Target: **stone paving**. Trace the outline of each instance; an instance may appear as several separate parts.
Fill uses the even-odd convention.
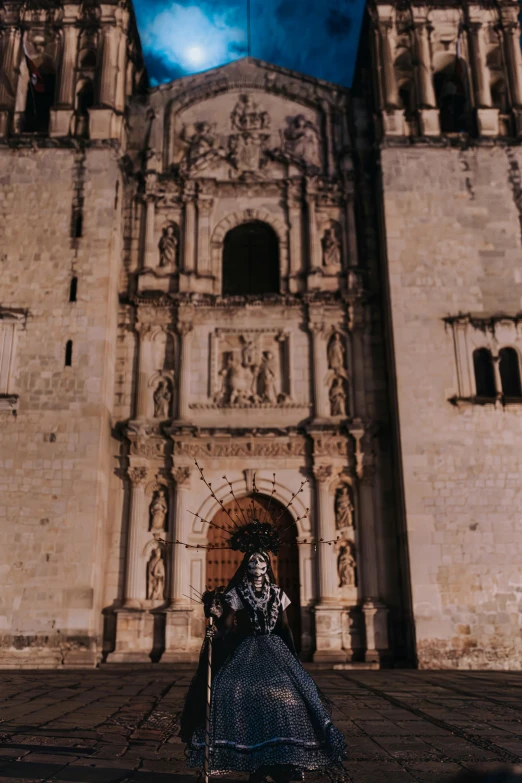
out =
[[[86,783],[195,783],[196,773],[185,768],[183,746],[178,740],[176,719],[192,672],[189,668],[152,666],[134,669],[120,667],[81,671],[0,671],[0,783],[24,781]],[[350,748],[346,767],[353,783],[450,782],[462,768],[488,770],[502,764],[522,772],[522,673],[485,672],[367,671],[317,671],[312,674],[325,696],[331,701],[333,719],[346,736]],[[320,775],[307,775],[307,782],[319,783]],[[236,780],[246,781],[246,775],[237,775]]]

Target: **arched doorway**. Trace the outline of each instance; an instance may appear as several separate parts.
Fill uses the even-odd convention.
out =
[[[271,555],[272,565],[277,582],[283,589],[291,600],[287,613],[297,650],[300,651],[301,628],[299,566],[298,547],[296,542],[297,532],[292,516],[280,503],[260,494],[254,497],[243,497],[226,506],[233,519],[243,520],[241,510],[249,520],[254,512],[263,522],[267,514],[271,522],[276,524],[281,533],[282,546],[278,556]],[[206,572],[206,584],[210,590],[220,586],[226,586],[241,563],[243,557],[242,553],[227,549],[219,550],[208,549],[207,553]],[[224,532],[215,526],[208,526],[208,542],[218,545],[223,545]],[[213,520],[215,524],[224,527],[230,526],[230,519],[225,511],[219,510]]]
[[[239,225],[228,232],[225,236],[223,258],[223,281],[222,285],[223,295],[260,295],[274,293],[279,293],[279,244],[277,235],[270,225],[258,220],[254,220]]]

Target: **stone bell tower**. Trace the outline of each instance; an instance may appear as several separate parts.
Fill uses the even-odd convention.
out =
[[[353,92],[360,181],[373,206],[378,226],[388,322],[390,377],[397,380],[392,387],[405,515],[403,538],[411,566],[411,589],[419,667],[520,668],[520,563],[522,539],[519,521],[522,468],[519,448],[522,410],[520,313],[522,297],[521,255],[522,69],[518,3],[505,0],[498,2],[378,2],[368,4]]]
[[[2,564],[0,624],[2,637],[0,665],[76,665],[94,664],[100,629],[106,528],[109,511],[107,479],[111,471],[111,420],[117,313],[117,284],[121,266],[124,177],[122,163],[126,144],[125,105],[143,86],[144,72],[131,4],[123,2],[60,2],[53,0],[8,1],[0,3],[0,260],[0,417],[2,468]]]

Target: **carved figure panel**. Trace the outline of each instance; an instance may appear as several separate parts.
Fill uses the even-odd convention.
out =
[[[169,222],[162,228],[162,235],[158,244],[159,256],[159,262],[158,266],[164,270],[173,272],[177,270],[178,264],[179,232],[179,227],[173,222]]]
[[[287,118],[287,126],[282,132],[282,147],[284,152],[290,159],[303,164],[309,169],[318,171],[321,167],[321,160],[319,138],[319,132],[316,126],[301,113],[296,116]]]
[[[321,239],[322,253],[322,263],[324,267],[339,271],[342,265],[342,251],[341,228],[338,222],[333,220],[329,220],[324,227],[323,234]]]
[[[165,565],[162,554],[161,548],[158,546],[152,550],[151,557],[147,565],[147,599],[152,600],[163,600],[165,587]]]
[[[159,488],[154,494],[150,507],[150,530],[155,538],[157,537],[166,530],[166,525],[168,510],[168,506],[165,488]]]
[[[343,485],[336,490],[334,505],[336,529],[341,530],[354,527],[354,508],[351,489],[348,485]]]
[[[345,539],[337,543],[338,555],[337,563],[339,582],[339,587],[344,587],[353,588],[357,586],[356,561],[354,543]]]
[[[330,412],[330,416],[343,417],[348,415],[347,403],[348,397],[348,382],[349,378],[347,370],[346,347],[340,333],[335,332],[329,341],[327,349],[328,371],[325,382],[329,390]]]
[[[211,390],[212,400],[217,407],[240,406],[277,406],[291,403],[290,377],[289,336],[285,333],[269,330],[240,331],[236,330],[219,330],[213,335],[211,354],[212,377]]]
[[[167,419],[170,417],[172,396],[171,383],[169,379],[165,377],[160,377],[159,381],[153,394],[154,410],[154,418],[163,419]]]

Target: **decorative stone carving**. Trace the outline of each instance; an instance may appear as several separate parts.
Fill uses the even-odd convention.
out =
[[[338,557],[337,564],[339,580],[339,587],[356,587],[356,560],[354,554],[354,546],[352,542],[345,539],[337,543],[337,547],[339,552]]]
[[[137,486],[145,483],[148,473],[147,468],[143,466],[136,466],[128,468],[128,475],[130,480],[133,485]]]
[[[154,407],[154,418],[163,419],[168,419],[170,415],[170,410],[172,395],[169,378],[160,378],[158,385],[153,395]]]
[[[341,229],[340,224],[331,219],[325,226],[321,240],[322,252],[322,262],[324,267],[336,270],[340,270],[342,263],[342,252]]]
[[[229,136],[227,158],[236,171],[242,174],[248,172],[254,172],[260,169],[266,162],[265,149],[270,135],[260,131],[269,127],[269,117],[267,112],[261,110],[249,94],[241,94],[231,116],[232,128],[240,132]]]
[[[175,271],[177,268],[179,240],[179,230],[177,225],[173,222],[169,222],[164,227],[162,231],[162,236],[158,244],[159,254],[159,267],[165,270]]]
[[[200,121],[189,127],[185,126],[181,133],[181,137],[188,145],[188,149],[186,155],[186,162],[189,167],[199,164],[213,153],[216,141],[215,126],[207,121]],[[192,127],[192,133],[189,131]]]
[[[241,457],[306,457],[306,444],[304,438],[272,439],[258,439],[232,438],[223,443],[217,442],[215,440],[198,442],[180,441],[174,441],[174,455],[193,458],[206,457],[212,458]]]
[[[291,404],[289,381],[288,335],[272,330],[259,330],[242,333],[236,330],[218,330],[213,338],[211,350],[211,367],[215,367],[213,372],[218,381],[213,387],[212,394],[213,403],[218,407],[236,406],[253,407],[261,405],[270,406]]]
[[[168,512],[168,508],[165,489],[161,488],[158,489],[153,498],[150,508],[150,529],[154,537],[157,537],[166,530],[166,521]]]
[[[283,151],[290,159],[305,165],[306,168],[315,169],[321,169],[321,162],[319,144],[319,134],[317,129],[311,121],[307,120],[305,116],[300,114],[294,117],[287,118],[288,126],[283,132]]]
[[[347,416],[347,410],[346,402],[348,394],[347,385],[348,375],[346,369],[346,349],[339,333],[335,332],[330,340],[327,350],[328,368],[328,372],[326,378],[326,384],[329,388],[330,416]]]
[[[335,373],[340,375],[345,378],[347,377],[345,359],[346,350],[339,333],[335,332],[330,340],[327,351],[328,365],[329,369]]]
[[[147,565],[147,599],[152,600],[164,600],[165,578],[165,566],[160,547],[156,546],[152,551],[151,557]]]
[[[313,467],[314,477],[318,483],[324,483],[328,481],[332,478],[333,472],[332,466],[328,465],[319,465]]]
[[[345,379],[339,375],[334,375],[329,391],[330,409],[331,416],[347,416],[346,405],[346,399],[347,395]]]
[[[314,437],[314,456],[334,456],[347,457],[348,453],[348,442],[345,436],[339,434],[324,436],[323,435]]]
[[[178,487],[183,486],[188,486],[192,472],[190,468],[183,466],[178,467],[174,467],[172,470],[172,476],[175,482]]]
[[[336,529],[340,530],[354,527],[354,507],[352,499],[350,486],[343,485],[336,490],[334,509],[335,507],[335,515]]]

